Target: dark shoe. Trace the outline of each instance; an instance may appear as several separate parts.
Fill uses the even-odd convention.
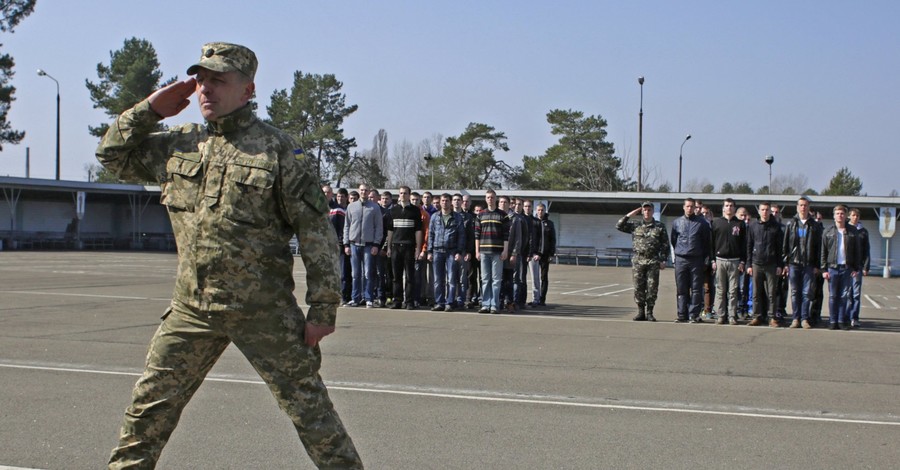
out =
[[[436,305],[430,310],[435,311],[443,311],[444,309],[444,307],[440,305]]]
[[[646,321],[647,319],[647,317],[644,312],[639,312],[638,314],[634,316],[632,320],[635,321]]]
[[[482,308],[478,310],[478,313],[483,314],[490,313],[490,309],[488,308]]]
[[[650,322],[655,322],[657,321],[653,314],[651,313],[647,313],[646,316],[646,320]]]
[[[689,323],[704,323],[704,321],[698,314],[698,316],[690,318]]]
[[[829,329],[832,330],[836,330],[840,329],[839,325],[836,323],[830,323]]]
[[[859,329],[860,328],[860,324],[859,320],[852,320],[851,323],[851,327],[855,329]]]
[[[851,324],[849,323],[843,323],[842,328],[843,330],[847,330],[847,331],[851,330]]]
[[[675,319],[674,323],[688,323],[688,320],[680,317]]]
[[[416,305],[413,303],[409,303],[406,305],[406,309],[409,310],[416,310]]]
[[[760,317],[754,317],[750,322],[748,325],[751,326],[761,326],[764,324],[764,320]]]
[[[499,314],[500,312],[496,309],[491,309],[490,312],[492,314]]]
[[[399,309],[401,308],[401,304],[399,303],[392,303],[390,307],[390,309]]]

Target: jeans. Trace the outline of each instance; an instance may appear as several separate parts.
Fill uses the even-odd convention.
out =
[[[737,315],[739,311],[738,305],[740,272],[739,273],[740,259],[734,259],[716,258],[715,284],[715,305],[719,318],[725,319],[730,314],[732,318],[737,319]]]
[[[815,268],[812,266],[790,265],[789,272],[789,281],[791,289],[792,313],[793,320],[809,320],[810,305],[812,301],[815,272]]]
[[[699,317],[703,302],[703,283],[706,266],[702,258],[698,257],[687,257],[675,256],[676,306],[678,319],[685,320]]]
[[[467,293],[469,289],[469,276],[472,264],[472,260],[466,261],[463,254],[457,264],[459,271],[459,283],[457,293],[455,300],[456,304],[460,307],[464,306],[467,300]]]
[[[849,323],[848,306],[852,284],[851,270],[845,266],[836,268],[828,267],[829,279],[829,320],[831,324],[840,323]]]
[[[374,291],[376,280],[375,258],[371,253],[372,247],[361,245],[350,245],[351,257],[351,269],[353,282],[351,296],[352,300],[358,303],[364,301],[369,302],[374,300]]]
[[[532,258],[529,262],[529,267],[531,272],[532,280],[533,302],[536,304],[540,303],[541,299],[541,264],[540,260],[536,261],[535,262]]]
[[[494,310],[499,310],[500,306],[500,302],[501,286],[503,278],[503,267],[504,263],[501,259],[501,253],[486,253],[482,252],[480,255],[480,260],[482,291],[482,308]]]
[[[517,305],[521,307],[525,305],[527,294],[527,281],[528,265],[527,256],[520,254],[515,256],[515,262],[513,265],[513,276],[512,280],[513,302]]]
[[[856,276],[852,278],[852,286],[850,299],[848,309],[849,319],[858,321],[861,307],[861,292],[864,274],[860,271]]]
[[[432,257],[434,298],[436,306],[441,306],[454,303],[457,295],[457,286],[459,278],[458,264],[451,253],[434,251]],[[449,288],[447,287],[449,282]]]

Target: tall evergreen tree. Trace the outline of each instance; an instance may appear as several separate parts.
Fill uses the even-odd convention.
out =
[[[847,167],[843,167],[831,179],[827,188],[821,192],[822,195],[848,196],[856,196],[860,195],[862,188],[861,180],[853,175]]]
[[[462,134],[446,139],[440,155],[422,155],[426,162],[418,176],[418,186],[438,189],[446,188],[461,189],[482,189],[490,187],[498,188],[508,184],[517,174],[518,170],[497,158],[496,151],[509,151],[505,134],[491,126],[481,123],[470,123]]]
[[[14,74],[13,69],[15,65],[14,59],[8,54],[0,54],[0,152],[4,143],[17,144],[24,138],[26,132],[14,130],[7,120],[8,113],[14,99],[15,87],[9,84]],[[0,5],[0,32],[6,32],[13,33],[15,28],[22,20],[33,12],[36,0],[1,0]]]
[[[176,78],[171,78],[161,85],[159,81],[162,77],[156,52],[151,43],[145,39],[131,38],[124,41],[122,49],[110,52],[110,65],[97,64],[99,83],[94,83],[86,79],[85,84],[90,93],[90,97],[94,104],[93,107],[103,109],[110,118],[114,118],[123,112],[129,109],[159,88],[174,82]],[[108,128],[108,123],[103,123],[96,127],[89,126],[89,133],[99,138],[103,136]]]
[[[352,161],[350,150],[356,146],[355,138],[346,138],[342,127],[344,119],[359,109],[357,105],[346,105],[346,97],[341,91],[343,84],[332,74],[305,74],[298,70],[294,72],[294,82],[290,92],[285,89],[273,91],[270,104],[267,108],[269,118],[268,122],[290,134],[302,149],[307,157],[313,159],[320,179],[331,181],[338,176],[346,173],[346,168]]]
[[[601,116],[586,116],[581,111],[553,109],[547,115],[547,120],[551,127],[551,134],[560,136],[557,144],[547,149],[544,155],[535,157],[527,156],[523,157],[524,173],[528,178],[520,181],[522,187],[528,189],[604,191],[616,191],[627,189],[629,183],[621,177],[622,161],[616,156],[613,144],[605,140],[607,135],[606,122]]]

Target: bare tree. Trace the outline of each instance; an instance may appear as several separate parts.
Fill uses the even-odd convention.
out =
[[[771,194],[802,194],[805,190],[809,188],[808,183],[808,177],[803,174],[783,174],[773,177],[771,187]]]
[[[410,186],[415,184],[418,173],[418,160],[415,146],[405,138],[403,141],[394,144],[393,156],[389,159],[388,172],[389,180],[395,188],[402,185]]]
[[[693,192],[697,193],[704,192],[704,189],[712,185],[708,178],[704,177],[702,179],[692,178],[688,180],[684,186],[684,192]]]
[[[621,177],[627,184],[629,188],[636,189],[637,160],[631,155],[630,144],[627,146],[617,147],[622,149],[619,156],[622,163],[620,170]],[[645,160],[642,164],[642,189],[651,189],[663,185],[661,172],[658,165],[648,164]]]
[[[372,149],[368,153],[369,158],[374,159],[385,172],[388,167],[388,161],[389,157],[388,152],[388,138],[387,133],[384,129],[380,129],[373,139]]]

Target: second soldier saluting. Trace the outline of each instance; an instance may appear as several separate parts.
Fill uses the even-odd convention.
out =
[[[634,298],[638,308],[638,312],[633,321],[656,321],[653,310],[657,297],[659,281],[659,271],[665,268],[666,262],[669,255],[669,244],[667,232],[665,225],[654,219],[654,205],[649,202],[644,202],[641,207],[633,210],[619,220],[616,225],[617,230],[626,233],[631,233],[633,238],[633,251],[632,262],[634,287],[635,291]],[[642,221],[630,221],[629,218],[634,216],[642,212]]]

